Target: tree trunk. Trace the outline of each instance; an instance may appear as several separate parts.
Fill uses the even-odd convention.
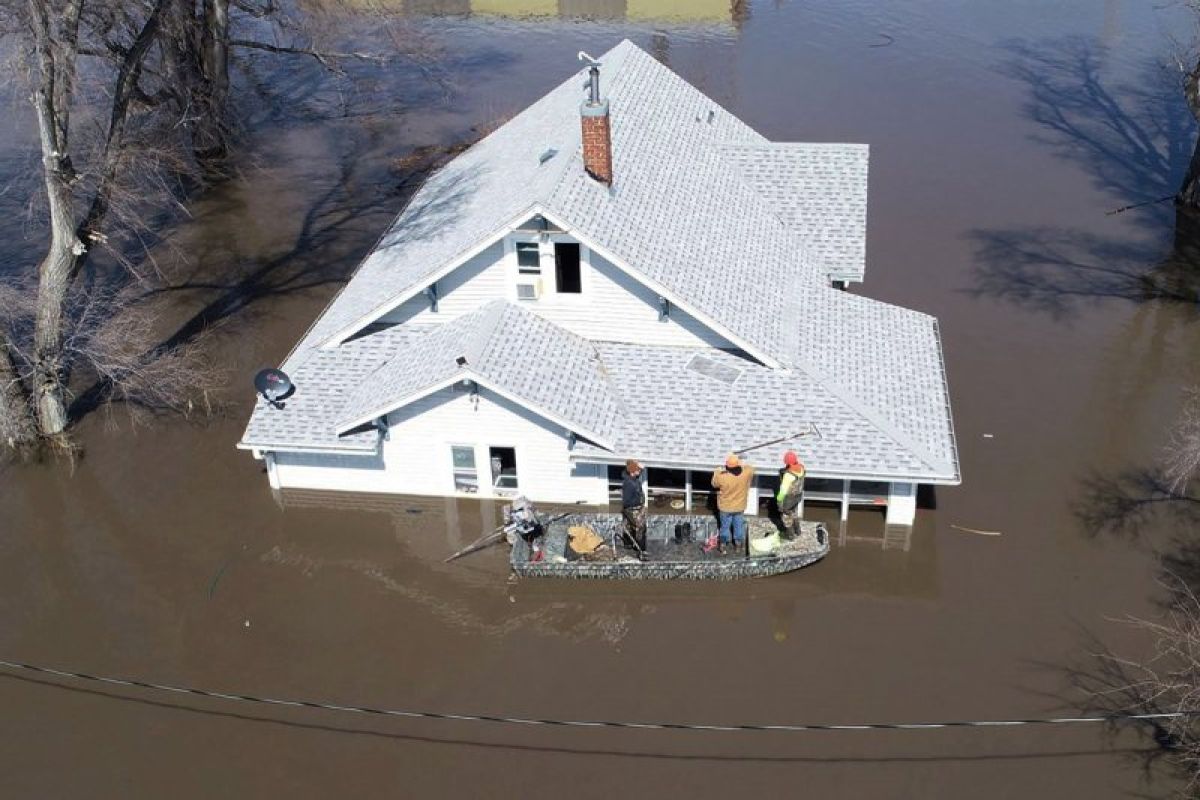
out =
[[[63,352],[64,334],[64,315],[69,287],[77,259],[85,252],[84,244],[77,237],[74,217],[72,213],[69,178],[61,172],[61,158],[50,143],[47,135],[52,118],[49,98],[40,90],[34,94],[42,140],[44,175],[50,210],[51,239],[49,248],[39,267],[39,278],[35,312],[32,392],[40,431],[43,435],[52,436],[62,432],[66,424]]]
[[[1184,180],[1175,200],[1181,206],[1196,211],[1200,211],[1200,138],[1198,138]]]
[[[1198,139],[1183,183],[1176,197],[1177,204],[1189,209],[1200,210],[1200,139]],[[1185,79],[1184,88],[1185,98],[1194,117],[1200,123],[1200,60]]]
[[[77,235],[72,206],[71,187],[76,178],[69,156],[69,111],[73,93],[78,25],[82,0],[69,1],[62,11],[55,10],[47,0],[30,0],[39,68],[38,82],[32,98],[37,119],[51,226],[51,244],[40,265],[34,332],[33,377],[30,388],[39,430],[44,436],[57,436],[66,426],[66,415],[63,354],[64,314],[70,282],[78,259],[86,250]]]
[[[214,100],[222,107],[227,98],[229,83],[228,67],[229,39],[229,0],[205,0],[205,40],[204,67]]]
[[[227,143],[225,119],[229,88],[229,0],[204,0],[203,34],[201,38],[201,69],[204,81],[200,94],[204,100],[200,117],[195,134],[195,152],[198,160],[207,168],[227,155]]]

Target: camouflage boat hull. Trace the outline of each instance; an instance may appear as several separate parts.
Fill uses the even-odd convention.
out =
[[[777,551],[768,555],[749,556],[744,545],[741,553],[703,553],[702,542],[717,531],[716,519],[707,516],[655,515],[647,519],[647,559],[638,559],[636,550],[621,546],[622,517],[618,514],[573,514],[553,520],[537,543],[543,556],[537,561],[532,545],[519,538],[512,544],[511,561],[514,573],[522,577],[582,579],[651,580],[732,580],[776,575],[800,569],[821,560],[829,552],[829,536],[822,523],[802,522],[800,535],[792,540],[785,540]],[[569,550],[567,531],[574,526],[588,526],[608,544],[595,558],[577,557]],[[778,530],[770,521],[758,517],[746,517],[750,538],[766,536]],[[687,530],[676,526],[690,526],[690,537]]]

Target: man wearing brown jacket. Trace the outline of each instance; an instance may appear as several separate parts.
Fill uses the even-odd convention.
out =
[[[736,553],[745,544],[746,531],[744,512],[746,508],[749,489],[753,481],[755,473],[753,466],[743,463],[736,454],[730,454],[725,461],[725,466],[714,473],[711,486],[717,491],[717,502],[719,518],[719,544],[721,552],[725,553],[731,538]],[[718,547],[718,537],[710,537],[703,548],[704,552],[710,552]]]

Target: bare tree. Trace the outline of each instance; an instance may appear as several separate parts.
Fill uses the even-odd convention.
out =
[[[1188,391],[1179,417],[1171,433],[1165,456],[1164,473],[1172,491],[1178,493],[1186,489],[1187,485],[1200,469],[1200,390],[1192,389]]]
[[[302,12],[265,0],[0,0],[0,32],[17,43],[17,80],[23,81],[34,112],[41,158],[40,210],[46,245],[29,285],[9,292],[0,307],[0,439],[12,447],[62,438],[70,421],[68,411],[72,382],[100,380],[113,398],[145,398],[155,369],[162,385],[178,388],[181,365],[198,365],[189,348],[198,335],[156,346],[142,340],[153,327],[143,304],[137,314],[111,313],[134,285],[150,290],[163,277],[156,258],[157,233],[181,206],[188,191],[212,178],[229,148],[232,53],[252,51],[312,58],[335,72],[346,59],[382,61],[398,55],[419,59],[421,49],[402,51],[395,36],[378,52],[347,52],[317,47]],[[134,359],[131,341],[146,345]]]
[[[1135,617],[1126,618],[1124,622],[1148,635],[1152,648],[1147,657],[1132,658],[1116,654],[1100,646],[1092,654],[1091,668],[1070,671],[1071,682],[1090,697],[1090,708],[1113,715],[1136,714],[1159,715],[1154,720],[1130,724],[1150,725],[1155,740],[1161,749],[1150,755],[1166,757],[1182,773],[1186,781],[1182,796],[1195,796],[1200,787],[1200,601],[1186,581],[1167,575],[1165,587],[1174,600],[1163,620],[1157,622]]]
[[[1193,41],[1186,45],[1177,45],[1175,63],[1179,73],[1182,77],[1182,87],[1187,106],[1193,117],[1200,123],[1200,51],[1200,24],[1193,33]],[[1176,201],[1179,206],[1190,210],[1200,210],[1200,136],[1195,142],[1187,171],[1176,197]],[[1199,22],[1200,20],[1200,0],[1186,0]]]

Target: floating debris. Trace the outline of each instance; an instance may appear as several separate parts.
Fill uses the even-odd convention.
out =
[[[951,524],[950,527],[960,531],[979,535],[992,536],[998,536],[1003,535],[998,531],[984,530],[962,526],[955,524]]]

